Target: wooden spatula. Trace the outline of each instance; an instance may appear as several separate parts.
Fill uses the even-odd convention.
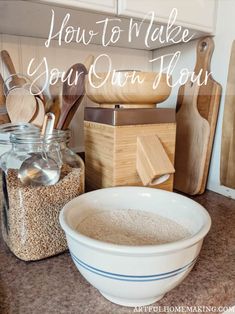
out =
[[[212,151],[213,144],[219,109],[221,97],[222,89],[221,85],[213,79],[214,78],[210,75],[206,83],[200,86],[198,94],[197,103],[197,108],[200,115],[208,121],[210,126],[210,133],[206,156],[206,161],[203,173],[203,178],[200,189],[198,194],[202,194],[205,190],[206,185],[207,181]],[[199,40],[197,46],[197,56],[196,63],[194,71],[197,76],[201,72],[200,83],[206,80],[206,73],[210,73],[210,69],[211,59],[213,54],[214,48],[214,42],[211,37],[207,37]],[[181,107],[184,93],[184,84],[179,90],[177,104],[177,111]]]
[[[235,41],[233,41],[231,52],[228,74],[226,93],[224,107],[223,125],[222,134],[221,154],[220,167],[220,180],[222,185],[235,189]]]
[[[79,63],[74,65],[66,72],[66,77],[68,77],[69,73],[73,73],[70,77],[70,83],[68,80],[64,82],[63,87],[63,96],[62,101],[63,101],[62,105],[60,118],[58,123],[57,126],[58,129],[66,129],[71,121],[82,100],[84,96],[85,90],[85,75],[87,74],[87,70],[85,66],[83,64]],[[76,83],[78,84],[70,84],[76,80],[74,79],[78,76],[77,82]]]
[[[174,185],[175,189],[191,195],[199,194],[202,182],[206,160],[206,156],[210,133],[210,127],[208,122],[206,119],[202,118],[197,109],[197,101],[199,89],[199,86],[195,83],[188,81],[184,87],[184,95],[181,106],[176,115],[177,126],[176,137],[175,171]]]

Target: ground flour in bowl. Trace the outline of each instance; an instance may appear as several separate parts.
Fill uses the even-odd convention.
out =
[[[192,234],[183,226],[170,219],[164,217],[154,213],[138,210],[127,209],[123,210],[102,211],[89,216],[79,223],[76,230],[84,235],[94,239],[115,244],[136,246],[137,245],[152,245],[168,243],[183,239],[188,237]]]

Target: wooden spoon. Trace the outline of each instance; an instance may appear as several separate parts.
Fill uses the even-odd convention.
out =
[[[55,116],[55,126],[56,128],[60,117],[62,104],[63,102],[63,84],[62,82],[59,78],[58,80],[55,84],[51,84],[49,88],[51,97],[49,108],[50,112],[53,112]],[[90,55],[85,59],[84,63],[83,63],[87,70],[88,71],[93,63],[94,63],[94,55]],[[66,125],[68,126],[69,123],[72,119],[78,107],[74,106],[73,109],[69,113]]]
[[[71,121],[82,100],[84,96],[85,90],[85,75],[88,73],[86,68],[83,64],[79,63],[72,66],[66,73],[67,78],[71,72],[70,80],[66,80],[63,85],[63,95],[61,113],[59,121],[57,125],[57,129],[66,129]],[[70,82],[76,82],[70,86]]]
[[[50,98],[47,103],[48,110],[53,113],[54,113],[55,117],[55,128],[57,128],[57,125],[60,117],[62,104],[62,100],[63,96],[62,97],[63,91],[63,84],[61,80],[61,78],[59,78],[55,83],[50,85],[49,88],[50,94]]]
[[[77,110],[83,98],[82,96],[82,98],[77,101],[77,102],[73,107],[69,113],[63,128],[66,129],[67,129]],[[88,73],[89,71],[91,66],[94,62],[94,58],[95,59],[93,55],[90,55],[85,59],[84,64],[87,70]]]
[[[77,110],[83,98],[83,97],[80,99],[79,99],[70,111],[64,124],[63,129],[67,129]],[[89,55],[85,60],[84,63],[85,68],[86,66],[87,72],[89,72],[91,66],[94,62],[94,57],[93,55]]]
[[[27,90],[23,88],[16,88],[12,90],[11,90],[7,96],[6,99],[6,106],[11,122],[29,122],[33,117],[37,109],[37,102],[35,97]]]
[[[41,98],[37,98],[37,109],[35,114],[33,118],[30,122],[31,123],[38,127],[42,127],[44,121],[45,113],[45,109],[43,101],[42,102]]]
[[[2,124],[9,123],[10,121],[9,117],[7,113],[5,104],[6,100],[4,93],[3,87],[4,85],[4,81],[0,73],[0,112],[1,110],[0,115],[0,124]]]
[[[56,98],[58,98],[58,100],[61,106],[62,106],[62,98],[63,88],[63,84],[61,80],[61,78],[57,78],[59,79],[53,84],[52,84],[49,86],[50,96],[52,100],[52,101]]]
[[[30,92],[29,88],[25,88],[24,86],[28,82],[23,78],[19,78],[16,74],[15,68],[9,54],[5,49],[1,53],[1,57],[11,76],[12,74],[12,79],[9,84],[10,89],[7,95],[6,100],[6,106],[11,122],[29,122],[33,117],[37,109],[37,102],[35,97]]]

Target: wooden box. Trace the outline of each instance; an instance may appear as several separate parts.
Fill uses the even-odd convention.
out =
[[[146,123],[155,117],[151,113],[151,109],[142,109],[147,111],[147,116],[142,114],[143,124],[133,124],[139,121],[139,114],[137,120],[131,112],[137,109],[132,109],[128,112],[124,109],[126,113],[121,112],[125,118],[122,124],[121,114],[114,119],[114,115],[110,115],[109,120],[104,114],[99,117],[100,111],[95,111],[101,109],[87,108],[85,112],[85,155],[86,177],[86,185],[88,190],[92,190],[106,187],[121,186],[125,185],[134,186],[139,186],[143,185],[136,168],[137,137],[142,136],[148,136],[157,135],[171,162],[174,164],[175,142],[176,128],[174,111],[170,109],[153,109],[156,116],[155,120],[158,123]],[[171,174],[168,180],[159,185],[150,186],[172,191],[173,187],[173,174]],[[129,114],[131,118],[132,125],[127,125],[128,115]],[[119,125],[114,126],[116,120]],[[100,120],[104,123],[96,122]],[[110,109],[102,109],[104,110],[112,110]]]

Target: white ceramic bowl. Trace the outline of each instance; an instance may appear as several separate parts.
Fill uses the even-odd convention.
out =
[[[126,306],[141,306],[150,304],[162,298],[164,294],[179,285],[190,272],[196,261],[202,245],[203,239],[210,229],[211,221],[209,214],[202,206],[188,198],[175,193],[144,187],[117,187],[103,189],[81,195],[68,203],[60,213],[60,223],[66,234],[69,249],[73,260],[78,269],[88,282],[98,289],[103,296],[114,303]],[[117,245],[92,239],[80,234],[76,229],[79,222],[92,213],[102,210],[115,210],[118,209],[134,209],[154,212],[184,225],[192,232],[192,236],[186,239],[161,245],[131,246]]]

